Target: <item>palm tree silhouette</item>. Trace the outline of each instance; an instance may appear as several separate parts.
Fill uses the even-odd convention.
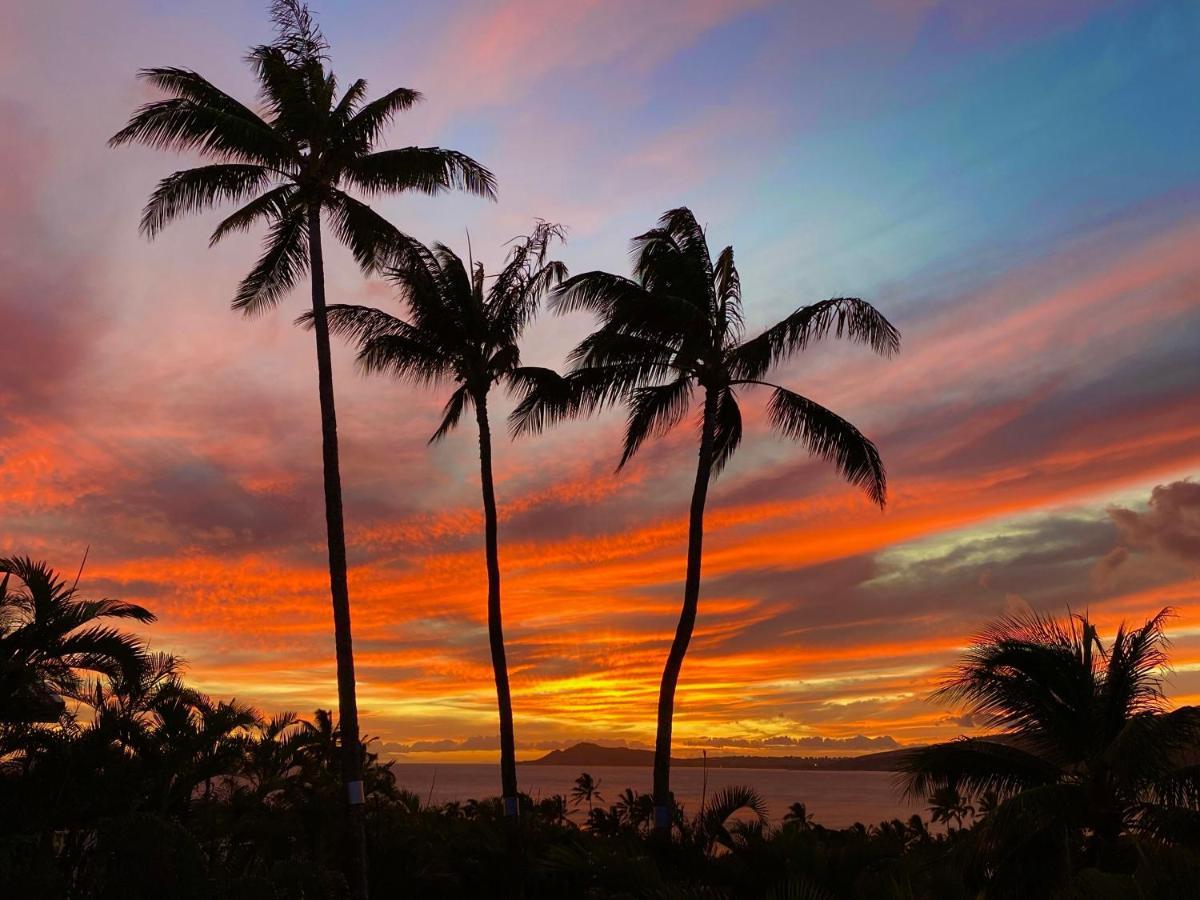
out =
[[[945,824],[948,830],[955,828],[962,828],[964,821],[973,818],[976,814],[976,808],[967,798],[962,796],[954,786],[946,785],[935,790],[928,799],[930,816],[933,822]]]
[[[648,438],[665,435],[685,418],[697,389],[703,394],[698,460],[689,518],[689,541],[683,605],[660,687],[654,769],[655,829],[666,833],[671,824],[670,759],[674,696],[681,666],[694,628],[700,587],[704,509],[710,480],[727,464],[743,438],[737,389],[771,388],[767,417],[778,432],[803,444],[813,454],[834,463],[846,481],[862,487],[874,503],[885,505],[886,487],[884,467],[875,446],[850,423],[805,396],[763,380],[772,367],[832,332],[890,356],[899,349],[899,332],[870,304],[855,298],[836,298],[803,307],[752,339],[742,340],[741,284],[731,247],[726,247],[713,263],[704,232],[689,209],[681,208],[665,212],[657,227],[633,239],[634,278],[589,271],[562,283],[550,305],[558,312],[588,310],[599,316],[602,325],[571,352],[572,370],[565,378],[543,369],[526,380],[527,392],[512,415],[514,433],[537,431],[566,417],[589,414],[623,400],[629,408],[624,446],[618,467],[624,466]]]
[[[244,204],[215,228],[210,243],[264,221],[269,227],[264,252],[237,289],[232,307],[250,315],[274,307],[308,269],[310,275],[322,424],[324,483],[332,605],[334,613],[340,719],[350,747],[357,745],[358,727],[336,421],[325,298],[321,221],[323,213],[361,266],[369,272],[386,259],[397,232],[386,220],[346,191],[350,187],[368,195],[406,191],[434,194],[456,188],[494,198],[493,174],[465,155],[436,147],[375,150],[381,134],[397,113],[407,110],[422,98],[419,92],[400,87],[366,103],[367,82],[358,78],[338,98],[336,77],[326,67],[328,45],[301,0],[275,0],[272,13],[280,35],[274,43],[253,48],[248,58],[261,88],[262,116],[236,100],[193,71],[179,68],[144,68],[138,76],[170,96],[143,105],[109,144],[141,143],[160,148],[196,152],[217,162],[173,173],[160,183],[143,211],[140,230],[151,238],[177,218],[229,201]],[[361,804],[361,771],[355,754],[347,752],[343,766],[352,821],[352,853],[361,860],[349,866],[353,893],[365,896]]]
[[[814,824],[814,816],[808,811],[805,802],[798,801],[791,803],[783,818],[783,822],[786,827],[791,827],[805,831],[810,830]]]
[[[499,707],[502,791],[506,816],[517,816],[518,803],[513,716],[502,625],[497,510],[492,467],[492,446],[488,407],[489,390],[498,382],[523,383],[518,340],[535,314],[542,295],[567,275],[564,264],[546,259],[551,242],[564,238],[562,227],[539,221],[530,235],[517,239],[505,265],[486,288],[483,265],[464,261],[445,245],[437,244],[431,249],[408,237],[401,238],[395,266],[387,270],[387,277],[400,288],[409,315],[406,320],[377,309],[351,305],[331,305],[327,311],[330,330],[351,340],[359,347],[358,361],[366,372],[387,373],[420,386],[445,383],[456,386],[443,410],[443,420],[429,441],[435,444],[457,425],[465,411],[474,408],[478,431],[488,585],[488,632]],[[313,312],[299,320],[309,326],[315,321]]]
[[[69,586],[48,564],[25,557],[0,558],[0,723],[56,721],[64,709],[64,698],[81,700],[87,686],[84,672],[113,677],[135,677],[147,660],[144,642],[107,624],[103,620],[117,619],[148,623],[155,621],[155,615],[141,606],[109,599],[87,600],[79,597],[76,586]]]
[[[575,781],[571,791],[571,799],[576,806],[586,801],[590,816],[594,803],[603,801],[603,797],[600,791],[600,780],[596,779],[589,773],[583,772]]]
[[[1200,805],[1200,767],[1188,758],[1200,741],[1200,707],[1182,707],[1169,712],[1160,681],[1166,665],[1164,626],[1170,610],[1163,610],[1139,628],[1120,627],[1111,643],[1105,646],[1087,614],[1062,621],[1034,614],[1005,616],[983,631],[935,697],[963,705],[968,713],[1001,732],[992,737],[963,739],[910,751],[904,759],[905,785],[912,796],[937,796],[950,791],[972,797],[991,796],[987,815],[976,830],[990,860],[1027,855],[1040,844],[1060,845],[1064,834],[1070,836],[1063,850],[1079,864],[1121,868],[1133,852],[1126,835],[1139,835],[1172,841],[1192,839]]]

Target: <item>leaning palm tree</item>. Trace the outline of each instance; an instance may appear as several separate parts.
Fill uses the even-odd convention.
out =
[[[474,409],[478,431],[488,585],[487,618],[500,721],[501,781],[505,815],[515,816],[519,808],[517,786],[513,716],[502,624],[497,509],[492,468],[492,444],[487,401],[492,387],[500,382],[512,384],[522,377],[518,340],[536,312],[541,296],[566,276],[564,264],[546,259],[552,241],[563,239],[562,227],[539,221],[530,235],[517,240],[504,266],[486,287],[483,265],[464,261],[445,245],[436,244],[432,250],[412,239],[403,239],[397,264],[385,273],[399,288],[409,316],[406,320],[374,308],[337,304],[328,308],[329,329],[352,340],[359,348],[358,360],[365,371],[389,374],[418,385],[453,384],[454,390],[444,408],[442,421],[429,442],[438,442],[457,425],[465,411]],[[307,313],[300,320],[311,326],[315,315]]]
[[[663,436],[684,420],[697,392],[702,402],[698,461],[690,509],[687,565],[682,610],[661,681],[654,763],[655,828],[666,833],[671,824],[670,757],[675,689],[696,620],[700,586],[704,510],[710,481],[728,463],[743,438],[738,393],[764,387],[773,392],[767,407],[769,422],[785,436],[798,441],[813,454],[834,463],[844,478],[864,489],[871,500],[883,507],[886,494],[884,466],[874,445],[851,424],[809,398],[764,380],[771,369],[830,333],[862,343],[887,356],[899,350],[899,332],[865,300],[835,297],[800,309],[752,339],[742,340],[742,292],[732,247],[726,247],[713,263],[704,232],[689,209],[681,208],[665,212],[657,227],[634,239],[634,278],[593,271],[570,278],[560,286],[550,305],[560,313],[587,309],[600,317],[600,328],[571,351],[572,370],[564,378],[544,368],[524,375],[527,393],[512,415],[514,433],[535,431],[567,417],[590,414],[623,400],[629,407],[626,434],[618,469],[626,464],[649,437]]]
[[[139,605],[108,599],[87,600],[80,597],[76,585],[69,585],[48,564],[24,557],[0,558],[0,723],[56,721],[64,708],[64,699],[84,700],[87,673],[116,679],[136,677],[148,659],[143,640],[106,624],[105,620],[131,620],[145,624],[156,620],[152,613]]]
[[[1062,621],[1030,613],[1003,617],[983,631],[934,697],[952,702],[997,732],[989,737],[961,739],[908,752],[904,764],[906,788],[912,796],[960,795],[989,799],[989,813],[976,828],[978,848],[992,870],[1052,843],[1078,866],[1118,867],[1134,855],[1130,837],[1187,843],[1200,837],[1200,706],[1169,709],[1161,687],[1167,662],[1164,626],[1170,611],[1163,610],[1139,628],[1121,627],[1107,646],[1086,614]]]
[[[358,731],[336,422],[325,297],[321,225],[323,215],[363,268],[370,271],[386,258],[397,232],[386,220],[348,192],[352,189],[368,196],[405,191],[435,194],[455,188],[494,198],[495,181],[490,172],[462,153],[435,147],[377,150],[377,143],[394,116],[422,99],[418,91],[400,87],[366,103],[367,84],[358,78],[339,97],[337,80],[327,66],[327,44],[301,0],[274,0],[273,13],[280,37],[273,43],[252,49],[248,58],[260,85],[260,108],[255,112],[192,71],[176,67],[143,69],[139,77],[170,96],[143,105],[109,142],[114,145],[133,143],[200,154],[214,162],[170,174],[156,188],[142,214],[141,231],[152,238],[175,219],[226,202],[243,204],[215,228],[210,244],[262,222],[269,226],[264,252],[236,291],[232,307],[250,315],[275,307],[307,271],[310,276],[322,425],[325,504],[332,604],[334,616],[340,719],[350,748],[357,745]],[[354,753],[345,753],[344,774],[355,832],[361,832],[361,773]],[[355,894],[364,894],[359,873],[350,875]],[[363,839],[354,837],[352,852],[362,855]]]

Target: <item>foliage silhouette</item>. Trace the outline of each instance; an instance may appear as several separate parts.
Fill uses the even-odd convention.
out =
[[[107,599],[85,600],[45,563],[24,557],[0,558],[0,722],[54,722],[65,711],[64,699],[78,699],[86,683],[82,673],[129,677],[139,671],[146,653],[143,641],[104,623],[111,619],[151,623],[155,616],[141,606]]]
[[[0,817],[0,894],[64,900],[171,895],[206,900],[252,897],[330,900],[347,896],[347,881],[330,867],[339,857],[340,729],[331,713],[319,709],[309,722],[286,713],[267,718],[235,702],[210,699],[184,682],[180,661],[168,654],[146,654],[138,673],[96,674],[89,688],[78,692],[87,713],[66,712],[61,724],[15,723],[0,725],[11,749],[0,756],[0,808],[22,810],[24,815]],[[1138,850],[1134,872],[1114,873],[1091,867],[1054,874],[1036,852],[1012,861],[998,854],[982,870],[971,861],[998,848],[981,839],[985,825],[932,833],[919,817],[835,830],[819,825],[801,808],[777,830],[763,821],[763,799],[744,786],[719,791],[692,816],[676,805],[671,813],[679,839],[666,845],[649,837],[653,799],[630,789],[608,808],[594,806],[583,829],[569,821],[566,798],[556,795],[537,802],[521,794],[521,819],[508,820],[498,797],[435,805],[397,787],[392,769],[360,744],[366,784],[372,891],[383,897],[776,897],[951,900],[1016,897],[1191,897],[1200,865],[1194,843],[1166,840],[1148,830],[1133,834]],[[1013,879],[1013,865],[1023,868],[1024,880]]]
[[[999,732],[992,737],[968,738],[910,751],[905,758],[905,786],[911,795],[936,797],[951,793],[982,797],[988,813],[973,831],[977,867],[987,871],[1001,889],[1017,894],[1056,882],[1086,867],[1119,874],[1133,872],[1143,843],[1186,844],[1200,838],[1200,708],[1187,706],[1169,710],[1162,692],[1162,673],[1167,665],[1165,627],[1170,611],[1165,609],[1137,628],[1122,626],[1106,645],[1087,614],[1060,620],[1031,613],[1003,617],[983,631],[935,697],[955,703]],[[1042,868],[1029,864],[1046,847],[1057,848]]]
[[[698,462],[690,509],[687,567],[681,613],[660,686],[654,769],[655,828],[662,833],[671,827],[670,754],[676,684],[695,624],[700,588],[704,511],[710,480],[725,467],[741,443],[743,428],[738,393],[766,386],[772,392],[766,411],[775,430],[801,444],[812,454],[833,463],[844,479],[862,488],[882,508],[887,494],[884,467],[876,447],[849,422],[804,396],[764,380],[773,367],[828,335],[863,343],[880,354],[891,355],[899,350],[899,332],[868,303],[857,298],[836,298],[801,308],[752,339],[743,340],[742,288],[731,247],[726,247],[713,262],[704,231],[688,208],[666,211],[656,227],[633,240],[634,270],[632,279],[597,271],[576,275],[559,286],[550,305],[559,312],[590,311],[600,319],[600,327],[570,353],[571,370],[565,377],[544,368],[526,374],[525,395],[510,418],[514,433],[536,432],[568,417],[592,414],[618,402],[628,405],[626,435],[618,469],[625,466],[648,438],[664,436],[683,421],[697,392],[701,395]]]

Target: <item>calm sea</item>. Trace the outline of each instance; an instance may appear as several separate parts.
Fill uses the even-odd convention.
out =
[[[896,788],[893,773],[709,768],[707,778],[708,794],[727,785],[750,785],[766,798],[770,819],[778,824],[792,802],[802,801],[818,823],[833,828],[845,827],[857,822],[871,824],[898,817],[905,819],[917,812],[928,818],[926,804],[903,799]],[[492,797],[499,794],[499,766],[467,764],[397,764],[394,768],[399,785],[435,803]],[[578,773],[574,767],[522,765],[517,768],[520,788],[538,800],[558,793],[567,797]],[[612,803],[627,786],[645,793],[652,789],[649,769],[626,767],[589,767],[588,771],[601,782],[600,789],[606,803]],[[677,798],[687,812],[695,812],[700,804],[704,775],[701,768],[678,768],[672,771],[672,785]]]

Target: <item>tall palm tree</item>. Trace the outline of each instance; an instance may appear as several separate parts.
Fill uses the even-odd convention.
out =
[[[70,586],[47,564],[24,557],[0,558],[0,723],[56,721],[64,708],[64,698],[82,700],[86,685],[85,672],[112,677],[135,677],[147,660],[144,641],[107,624],[104,620],[117,619],[148,623],[155,621],[154,614],[141,606],[109,599],[89,600],[80,598],[75,585]]]
[[[233,307],[249,315],[273,308],[307,271],[310,275],[322,425],[325,504],[332,605],[334,614],[340,720],[350,748],[358,744],[358,728],[337,433],[325,296],[321,224],[323,214],[364,270],[372,270],[385,259],[397,232],[387,221],[347,191],[352,188],[367,196],[406,191],[436,194],[455,188],[494,198],[495,180],[489,171],[464,154],[435,147],[380,150],[375,147],[392,118],[422,99],[418,91],[400,87],[366,103],[367,84],[358,78],[338,97],[338,82],[327,66],[327,44],[301,0],[275,0],[272,8],[279,35],[274,43],[253,48],[248,58],[260,85],[260,112],[247,107],[192,70],[171,67],[143,69],[138,76],[170,96],[141,106],[110,144],[139,143],[198,154],[215,162],[175,173],[162,180],[144,209],[140,230],[151,238],[177,218],[227,202],[243,204],[215,228],[210,244],[261,222],[269,226],[263,254],[234,294]],[[352,820],[352,853],[361,856],[361,773],[356,753],[344,753],[344,776]],[[362,865],[354,863],[350,881],[355,894],[364,895]]]
[[[490,647],[499,708],[502,794],[506,816],[517,816],[518,804],[513,716],[502,624],[497,508],[492,467],[492,442],[488,408],[489,393],[497,382],[519,383],[523,376],[518,341],[535,314],[542,295],[566,276],[564,264],[546,259],[552,241],[563,239],[562,227],[539,221],[530,235],[517,240],[505,264],[487,287],[483,265],[464,261],[445,245],[435,244],[432,250],[412,239],[404,239],[397,263],[386,274],[399,288],[409,316],[406,320],[367,306],[335,305],[328,307],[329,329],[354,341],[359,349],[358,360],[365,371],[389,374],[418,385],[451,384],[455,388],[443,410],[443,420],[429,441],[435,444],[458,424],[465,410],[474,409],[478,432],[488,586],[487,614]],[[311,325],[315,317],[308,313],[300,320]]]
[[[830,333],[863,343],[886,356],[899,350],[899,332],[866,301],[839,297],[801,308],[752,339],[742,340],[742,292],[732,247],[726,247],[713,262],[703,230],[688,208],[665,212],[657,227],[633,239],[633,279],[597,271],[578,275],[561,284],[550,304],[560,313],[587,309],[601,318],[600,328],[571,351],[572,370],[565,378],[543,369],[526,376],[528,391],[511,418],[514,432],[536,431],[563,418],[592,413],[621,400],[629,405],[626,436],[618,468],[624,466],[648,438],[665,435],[685,418],[695,393],[701,394],[699,453],[690,510],[687,565],[682,610],[661,681],[654,766],[655,828],[666,833],[671,824],[670,755],[675,689],[696,619],[700,585],[704,510],[710,481],[729,461],[743,438],[738,392],[764,387],[773,391],[767,407],[769,421],[780,433],[803,444],[810,453],[834,463],[844,478],[863,489],[882,508],[886,497],[885,470],[875,446],[848,422],[812,400],[763,379],[773,367]]]
[[[1167,666],[1165,624],[1170,612],[1165,609],[1136,629],[1121,625],[1111,643],[1105,644],[1086,614],[1063,621],[1030,613],[1003,617],[983,631],[934,697],[954,703],[998,733],[987,737],[961,739],[908,752],[904,761],[906,789],[915,797],[954,792],[979,799],[993,794],[988,815],[977,828],[980,847],[993,863],[1069,837],[1065,849],[1078,865],[1118,867],[1131,856],[1128,835],[1175,842],[1193,840],[1200,834],[1200,706],[1170,710],[1162,690],[1162,674]]]

